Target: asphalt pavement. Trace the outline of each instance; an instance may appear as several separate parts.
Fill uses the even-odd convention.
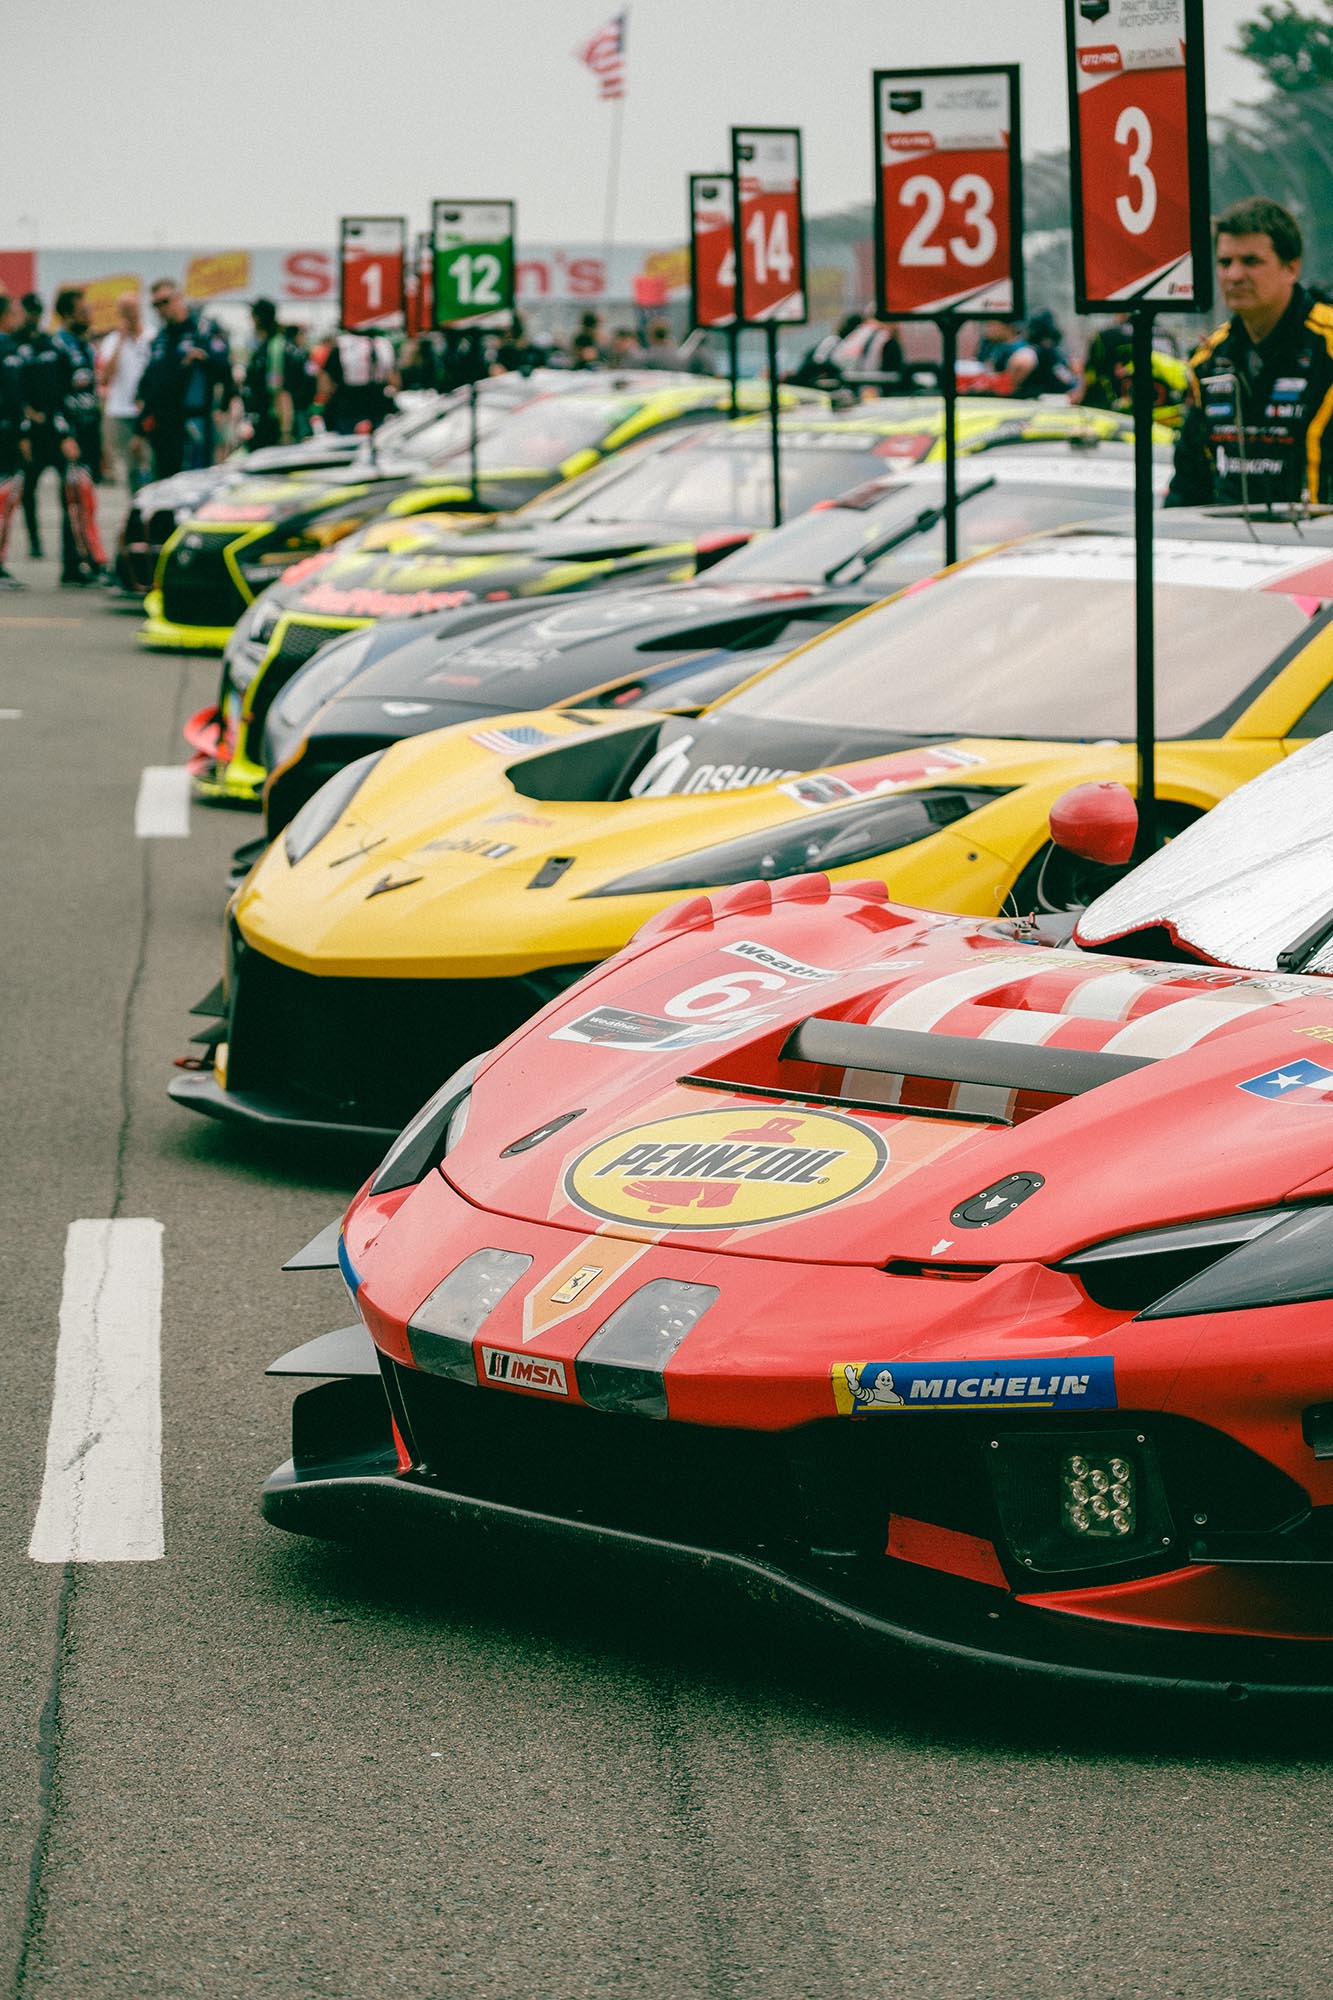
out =
[[[348,1317],[333,1275],[282,1275],[280,1263],[337,1212],[358,1175],[347,1156],[264,1152],[171,1106],[165,1087],[190,1032],[187,1009],[217,978],[226,857],[253,819],[194,807],[186,838],[135,835],[143,769],[179,763],[181,719],[212,695],[216,663],[143,654],[131,618],[18,557],[27,592],[0,597],[0,1106],[4,1357],[0,1411],[0,1973],[17,1996],[446,2000],[843,2000],[1028,1995],[1064,2000],[1323,2000],[1333,1985],[1331,1726],[1320,1714],[1023,1690],[993,1676],[930,1675],[850,1635],[708,1583],[671,1583],[518,1544],[501,1559],[440,1543],[351,1551],[285,1538],[259,1518],[260,1481],[286,1453],[290,1388],[262,1377],[271,1357]],[[161,1224],[161,1558],[39,1562],[28,1553],[47,1467],[70,1224],[137,1219]]]

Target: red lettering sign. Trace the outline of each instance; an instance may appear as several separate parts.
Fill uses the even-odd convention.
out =
[[[771,321],[802,324],[807,318],[801,151],[800,132],[794,129],[732,128],[733,179],[736,192],[736,308],[738,321],[749,324]]]
[[[407,226],[404,218],[354,217],[342,219],[340,226],[340,321],[348,331],[399,329],[404,325]]]
[[[285,296],[296,299],[320,299],[329,297],[335,288],[331,257],[326,252],[314,251],[297,251],[284,258],[283,269]]]
[[[703,328],[731,326],[735,319],[735,277],[733,184],[730,176],[693,174],[689,177],[692,326]]]
[[[888,318],[930,317],[945,312],[1016,317],[1023,312],[1021,158],[1018,70],[1012,66],[875,72],[873,93],[876,160],[876,238],[879,312]]]
[[[1211,303],[1208,171],[1204,91],[1202,0],[1066,0],[1075,283],[1080,311],[1141,302],[1187,311],[1206,311]]]

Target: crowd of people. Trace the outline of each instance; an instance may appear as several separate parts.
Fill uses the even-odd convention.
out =
[[[318,427],[349,434],[376,428],[403,388],[450,391],[490,373],[549,368],[716,372],[716,363],[698,334],[680,345],[667,318],[608,330],[600,314],[588,309],[567,337],[528,329],[517,314],[503,333],[433,331],[398,344],[386,334],[338,330],[311,347],[302,328],[282,325],[274,302],[260,297],[251,307],[253,338],[239,365],[225,335],[188,302],[175,280],[162,279],[149,289],[158,331],[145,330],[137,292],[116,301],[114,328],[94,344],[86,294],[77,286],[56,293],[50,326],[39,294],[0,298],[0,590],[22,587],[5,566],[11,525],[21,508],[30,557],[43,555],[39,501],[43,476],[52,471],[61,493],[61,581],[75,587],[101,580],[108,564],[98,525],[96,487],[117,475],[131,488],[215,461],[222,426],[253,448],[296,442]],[[1219,284],[1230,317],[1186,362],[1158,343],[1152,358],[1154,405],[1182,425],[1171,498],[1178,501],[1326,500],[1333,489],[1333,461],[1325,472],[1323,437],[1333,399],[1333,308],[1301,283],[1301,232],[1293,216],[1273,201],[1258,197],[1235,204],[1214,224]],[[1088,406],[1129,411],[1133,393],[1132,336],[1127,312],[1093,335],[1080,371],[1072,365],[1053,314],[1039,310],[1023,324],[999,316],[986,320],[961,387],[1023,398],[1057,395]],[[907,359],[898,326],[863,311],[814,342],[788,379],[828,390],[838,399],[934,390],[937,369]]]

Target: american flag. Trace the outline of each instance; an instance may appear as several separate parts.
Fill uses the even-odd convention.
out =
[[[625,75],[627,28],[627,10],[623,10],[614,16],[575,51],[576,58],[588,67],[598,79],[600,100],[604,101],[624,98],[625,92]]]

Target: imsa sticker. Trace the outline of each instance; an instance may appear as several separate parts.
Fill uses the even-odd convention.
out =
[[[1098,1355],[1074,1362],[1066,1359],[1010,1359],[921,1364],[865,1362],[833,1364],[831,1375],[835,1406],[840,1414],[856,1416],[879,1411],[965,1409],[1101,1410],[1117,1408],[1113,1358]]]
[[[563,1189],[570,1203],[598,1218],[665,1232],[744,1228],[802,1217],[850,1198],[874,1182],[889,1161],[888,1146],[874,1128],[839,1113],[782,1111],[769,1114],[728,1109],[663,1118],[606,1138],[579,1155],[566,1170]]]
[[[564,1364],[557,1360],[513,1351],[484,1346],[481,1351],[483,1373],[487,1382],[563,1396],[568,1394]]]

